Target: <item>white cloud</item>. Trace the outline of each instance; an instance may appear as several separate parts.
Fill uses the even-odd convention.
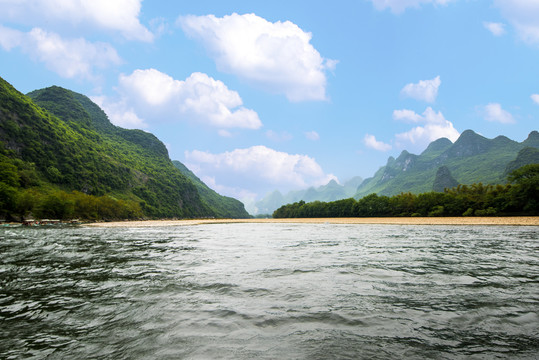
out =
[[[15,48],[20,48],[23,52],[28,54],[33,58],[45,64],[47,68],[66,78],[78,78],[95,79],[95,68],[103,69],[113,65],[117,65],[122,62],[116,51],[110,44],[98,42],[92,43],[81,38],[75,39],[64,39],[57,34],[45,31],[39,28],[34,28],[27,33],[4,27],[0,25],[0,44],[5,50],[9,51]]]
[[[503,109],[499,103],[489,103],[488,105],[484,106],[482,110],[485,120],[492,122],[496,122],[506,124],[516,123],[513,117],[510,113]]]
[[[271,140],[274,141],[279,142],[288,141],[292,139],[294,137],[289,133],[285,131],[279,132],[277,132],[272,130],[268,130],[267,132],[266,130],[266,137]]]
[[[255,85],[274,93],[284,93],[290,101],[321,100],[326,100],[326,71],[335,69],[337,61],[324,59],[310,42],[312,34],[304,31],[295,24],[289,21],[272,23],[254,14],[239,15],[235,13],[221,18],[212,15],[179,17],[178,23],[188,35],[201,40],[214,58],[219,69],[237,76]]]
[[[376,139],[374,135],[366,134],[363,141],[366,146],[375,150],[384,152],[389,150],[393,147],[389,144],[387,144],[377,140]]]
[[[489,22],[484,22],[483,24],[486,29],[490,31],[493,35],[498,36],[505,34],[505,24],[501,23]]]
[[[0,6],[2,10],[0,14],[0,19],[32,26],[45,26],[58,28],[65,25],[86,26],[120,32],[127,40],[153,41],[153,35],[147,28],[142,25],[138,19],[140,12],[142,0],[67,0],[0,0]]]
[[[259,129],[262,124],[256,112],[242,106],[242,100],[236,91],[229,90],[223,82],[214,79],[205,74],[196,72],[192,74],[184,81],[174,79],[170,76],[155,69],[147,69],[145,70],[135,70],[131,75],[120,75],[118,90],[121,99],[115,102],[118,109],[122,108],[126,111],[132,111],[139,115],[147,121],[160,121],[164,119],[171,121],[180,121],[187,120],[220,128],[220,136],[229,136],[231,133],[222,130],[229,128]],[[117,118],[112,114],[108,114],[112,122],[117,123]]]
[[[306,132],[305,135],[306,138],[312,141],[316,141],[320,139],[320,138],[319,134],[315,131],[308,131],[310,132]]]
[[[219,136],[224,137],[231,137],[233,136],[232,133],[227,130],[224,129],[220,129],[218,132]]]
[[[21,46],[25,42],[26,34],[20,31],[13,29],[5,27],[0,24],[0,45],[5,49],[3,50],[9,51],[16,47]]]
[[[225,189],[233,189],[237,193],[240,189],[244,192],[262,195],[276,188],[283,190],[297,189],[326,184],[337,177],[331,174],[326,174],[315,160],[307,155],[291,154],[280,152],[264,146],[254,146],[249,148],[239,149],[217,154],[196,150],[185,153],[186,165],[196,173],[202,179],[209,177],[215,178],[214,187],[218,185],[225,195],[233,196],[232,191]]]
[[[539,105],[539,94],[532,94],[530,97],[535,103]]]
[[[125,102],[117,102],[119,103],[112,102],[104,96],[91,96],[91,100],[99,106],[107,115],[110,121],[114,124],[121,127],[125,128],[138,129],[147,128],[148,124],[142,119],[138,117],[133,108],[129,108]]]
[[[438,89],[441,84],[440,76],[438,76],[433,79],[429,80],[421,80],[417,83],[409,83],[401,90],[401,94],[407,97],[413,98],[417,100],[425,101],[431,103],[435,101],[438,93]]]
[[[408,8],[419,8],[421,5],[426,4],[445,5],[454,0],[370,0],[373,4],[376,9],[381,11],[389,8],[393,13],[398,14],[404,12]]]
[[[411,110],[405,109],[401,109],[403,110],[394,110],[393,113],[393,119],[398,121],[402,121],[416,123],[424,121],[424,118],[420,115]]]
[[[406,146],[410,145],[415,148],[420,149],[437,139],[444,137],[452,141],[456,141],[460,135],[451,122],[445,119],[445,118],[441,112],[436,112],[430,107],[427,108],[422,115],[415,114],[409,114],[414,120],[414,122],[421,122],[425,125],[416,127],[407,132],[396,134],[396,139],[402,146]],[[406,118],[395,118],[399,120]]]
[[[251,214],[256,213],[256,209],[255,204],[257,198],[257,194],[248,190],[235,186],[227,186],[221,185],[217,183],[215,177],[211,176],[203,176],[199,178],[209,187],[215,191],[220,194],[224,194],[239,200],[244,204],[246,210]]]
[[[494,0],[495,6],[499,8],[503,16],[508,19],[510,23],[514,26],[520,38],[526,42],[535,44],[539,43],[539,1],[535,0]]]

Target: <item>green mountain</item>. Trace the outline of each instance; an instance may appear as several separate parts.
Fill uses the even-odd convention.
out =
[[[447,188],[453,188],[458,186],[459,184],[457,180],[453,178],[450,171],[446,166],[442,166],[437,170],[435,178],[433,185],[433,191],[438,192],[443,192]]]
[[[327,202],[350,198],[356,193],[358,186],[362,183],[363,179],[360,177],[354,177],[346,182],[342,185],[338,184],[335,180],[331,180],[328,184],[316,188],[312,187],[307,189],[289,192],[284,196],[277,190],[267,195],[261,200],[255,203],[255,214],[271,214],[278,208],[286,204],[302,201],[308,202],[319,201]]]
[[[191,171],[183,164],[176,160],[172,161],[174,166],[196,186],[199,193],[204,204],[213,209],[216,217],[227,218],[245,218],[249,216],[244,207],[243,203],[233,198],[222,196],[210,188],[204,183]]]
[[[16,212],[23,217],[26,212],[48,213],[44,204],[24,207],[20,204],[25,195],[31,190],[34,198],[55,196],[57,202],[64,202],[63,207],[78,207],[81,200],[91,201],[82,195],[100,197],[102,203],[115,203],[132,208],[131,216],[156,217],[196,217],[219,216],[223,213],[215,196],[210,200],[200,193],[197,185],[174,166],[163,143],[152,134],[139,130],[128,130],[112,125],[106,115],[97,105],[83,95],[56,86],[34,91],[25,96],[0,77],[0,171],[7,169],[16,180],[8,184],[4,182],[4,195],[0,178],[0,215]],[[236,204],[237,213],[230,208],[230,215],[241,217],[247,215],[242,206]],[[92,212],[91,217],[102,218],[103,207],[96,205],[98,209]],[[68,216],[70,210],[66,212],[52,214],[61,217]],[[114,211],[107,216],[115,216]]]
[[[432,142],[422,154],[416,155],[403,151],[397,159],[390,157],[385,165],[378,170],[373,177],[365,180],[359,187],[354,197],[358,199],[372,193],[389,196],[396,195],[403,192],[421,193],[432,191],[443,191],[443,188],[455,186],[455,184],[471,184],[475,183],[492,184],[501,184],[506,183],[507,173],[526,164],[537,163],[537,148],[539,148],[539,133],[535,131],[531,132],[526,140],[521,143],[512,140],[504,136],[499,136],[493,139],[488,139],[470,130],[465,130],[454,143],[444,138]]]
[[[525,165],[530,164],[539,164],[539,146],[535,147],[526,147],[519,151],[516,159],[512,161],[507,165],[505,170],[504,175],[509,175],[513,171],[520,168]]]

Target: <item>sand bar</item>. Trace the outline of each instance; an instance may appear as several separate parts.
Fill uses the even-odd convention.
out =
[[[406,217],[368,218],[316,218],[272,219],[204,219],[182,220],[156,220],[134,221],[106,222],[89,223],[85,226],[100,227],[146,227],[169,226],[184,226],[210,224],[243,223],[286,223],[309,224],[379,224],[402,225],[498,225],[521,226],[539,226],[539,216],[531,216],[527,217]]]

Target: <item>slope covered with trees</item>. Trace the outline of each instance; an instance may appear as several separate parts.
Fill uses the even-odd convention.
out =
[[[59,87],[52,87],[32,92],[26,96],[20,93],[0,77],[0,171],[4,176],[0,177],[0,216],[26,216],[33,215],[60,218],[79,216],[92,219],[104,218],[157,217],[197,217],[220,216],[221,210],[212,207],[212,203],[204,200],[193,182],[174,166],[163,143],[152,134],[139,130],[122,129],[111,124],[104,112],[87,97]],[[243,206],[236,204],[237,217],[246,216]]]
[[[174,166],[184,174],[187,178],[191,180],[196,187],[204,203],[214,211],[216,217],[229,218],[245,218],[249,216],[242,203],[236,199],[220,195],[209,187],[203,182],[190,170],[183,164],[181,162],[174,160],[173,162]]]
[[[418,194],[403,193],[389,197],[383,195],[371,194],[358,200],[352,198],[327,203],[319,202],[306,203],[302,201],[283,206],[273,213],[274,218],[343,217],[374,217],[397,216],[483,216],[506,215],[539,215],[539,164],[530,164],[513,171],[508,178],[511,183],[504,185],[485,185],[481,183],[469,185],[459,185],[455,188],[447,189],[443,192],[430,192]]]
[[[531,132],[526,140],[520,143],[503,136],[499,136],[493,139],[488,139],[470,130],[465,130],[454,144],[446,138],[439,139],[431,143],[424,152],[418,155],[403,151],[397,159],[390,157],[386,165],[380,168],[372,178],[367,179],[360,185],[354,198],[358,199],[373,193],[380,195],[390,196],[399,194],[403,192],[420,193],[432,191],[435,186],[438,191],[444,185],[448,186],[452,183],[469,184],[475,183],[492,184],[502,184],[506,182],[506,176],[510,171],[527,164],[536,163],[535,151],[539,146],[539,133],[535,131]],[[520,151],[525,152],[519,156]],[[443,168],[440,175],[440,168]]]

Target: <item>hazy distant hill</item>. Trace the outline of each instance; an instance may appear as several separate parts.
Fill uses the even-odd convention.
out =
[[[465,130],[454,144],[447,138],[436,139],[419,155],[412,154],[405,150],[396,159],[390,156],[386,165],[382,167],[372,177],[362,181],[360,177],[355,177],[342,186],[333,181],[324,186],[298,191],[293,191],[283,196],[278,190],[271,193],[255,204],[258,214],[270,214],[276,209],[285,204],[291,204],[302,200],[306,202],[320,201],[327,202],[353,197],[357,199],[373,193],[390,196],[405,192],[420,193],[432,191],[439,191],[462,184],[482,183],[487,184],[499,184],[506,183],[507,175],[512,171],[526,164],[539,163],[539,133],[533,130],[526,140],[520,143],[501,135],[493,139],[488,139],[470,130]]]
[[[54,189],[68,192],[75,190],[88,195],[101,196],[106,195],[113,199],[123,199],[139,205],[144,216],[155,217],[186,217],[219,216],[223,213],[213,193],[211,201],[198,191],[200,184],[196,184],[174,166],[163,143],[152,134],[139,130],[128,130],[112,125],[102,110],[85,96],[56,86],[34,91],[25,96],[12,87],[9,83],[0,78],[0,173],[8,172],[13,180],[7,183],[0,180],[0,190],[7,189],[5,193],[6,200],[0,199],[0,216],[17,199],[16,195],[26,189],[35,189],[35,197],[41,193],[49,193]],[[237,199],[228,216],[247,216],[242,204]],[[227,198],[226,202],[231,203],[232,199]]]
[[[504,136],[499,136],[493,139],[488,139],[470,130],[465,130],[454,143],[444,138],[432,142],[422,154],[416,155],[403,151],[397,159],[390,157],[385,165],[378,170],[373,177],[365,180],[359,187],[354,197],[359,198],[372,193],[389,196],[405,192],[421,193],[435,190],[442,191],[443,187],[450,187],[455,184],[470,184],[475,183],[492,184],[505,183],[507,174],[511,171],[523,165],[538,162],[539,134],[536,130],[531,132],[526,140],[521,143],[512,140]]]
[[[256,210],[256,214],[271,214],[278,208],[285,204],[293,203],[302,200],[307,202],[318,201],[322,201],[326,202],[349,198],[353,196],[357,191],[358,186],[362,183],[363,179],[360,177],[354,177],[346,182],[342,185],[338,184],[336,181],[332,180],[327,184],[316,188],[312,187],[302,190],[289,192],[285,195],[283,195],[277,190],[267,195],[255,204]]]

